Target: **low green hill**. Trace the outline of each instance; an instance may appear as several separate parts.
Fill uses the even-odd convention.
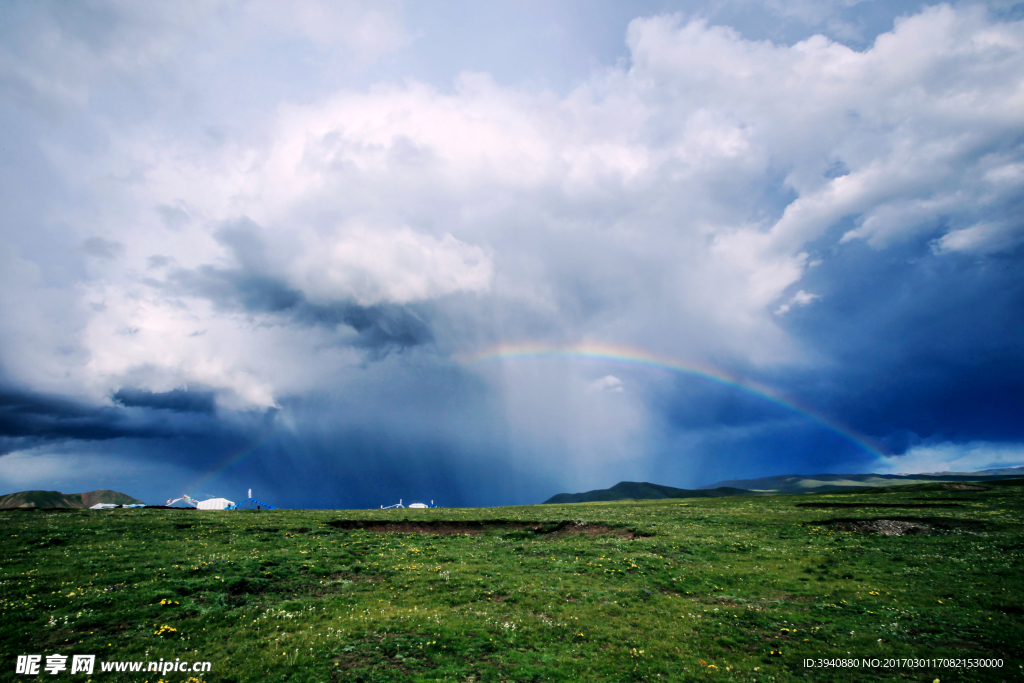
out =
[[[625,500],[648,500],[672,498],[701,498],[750,495],[759,495],[747,490],[731,487],[720,487],[712,489],[696,490],[682,489],[643,482],[621,482],[608,489],[594,490],[582,493],[560,493],[546,500],[543,504],[557,504],[591,502],[601,502]]]
[[[0,508],[19,508],[23,507],[38,508],[87,508],[100,503],[123,505],[128,504],[138,504],[143,502],[125,494],[110,490],[99,490],[81,493],[64,494],[58,491],[44,491],[36,490],[13,493],[0,496]]]

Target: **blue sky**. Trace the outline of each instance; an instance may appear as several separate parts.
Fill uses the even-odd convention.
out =
[[[248,487],[262,500],[292,507],[367,507],[420,499],[451,506],[540,502],[555,493],[606,487],[627,479],[691,488],[720,480],[791,473],[963,471],[1024,464],[1024,5],[1006,2],[935,4],[868,1],[279,3],[257,0],[166,4],[13,2],[0,22],[0,489],[120,490],[154,503],[182,494],[242,499]],[[584,346],[617,349],[622,358],[658,358],[663,367],[572,354]],[[547,348],[533,356],[494,349]]]

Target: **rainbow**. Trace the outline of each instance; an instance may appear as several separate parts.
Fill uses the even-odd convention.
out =
[[[533,343],[501,344],[473,354],[460,356],[457,360],[466,365],[498,361],[512,361],[521,359],[562,358],[661,370],[696,378],[734,389],[781,407],[805,418],[840,436],[876,458],[884,458],[884,454],[864,437],[845,426],[812,409],[784,396],[765,386],[749,380],[737,378],[711,366],[699,366],[627,346],[592,343],[581,343],[563,346]]]
[[[213,484],[216,479],[229,470],[253,454],[268,441],[273,434],[272,430],[266,429],[262,435],[231,453],[223,459],[218,467],[203,474],[192,481],[187,488],[196,491],[201,492]]]

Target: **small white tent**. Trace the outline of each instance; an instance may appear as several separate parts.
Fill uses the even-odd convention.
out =
[[[197,506],[197,509],[202,510],[223,510],[228,507],[233,506],[235,503],[224,498],[213,498],[208,500],[200,501]]]

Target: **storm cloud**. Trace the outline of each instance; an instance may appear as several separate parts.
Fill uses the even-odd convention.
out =
[[[320,325],[335,328],[341,326],[350,328],[356,335],[347,342],[354,346],[370,350],[377,356],[390,350],[431,342],[431,333],[422,311],[416,311],[413,306],[385,302],[361,305],[352,298],[326,298],[312,302],[304,291],[288,281],[286,276],[276,272],[267,253],[268,248],[261,237],[262,229],[250,220],[242,219],[215,232],[217,241],[228,248],[234,256],[235,267],[222,267],[206,264],[193,269],[169,268],[164,282],[150,279],[146,283],[171,295],[206,299],[222,312],[239,311],[254,315],[264,315],[277,318],[281,324]]]
[[[199,391],[179,388],[167,392],[155,393],[144,389],[122,388],[113,394],[112,398],[114,402],[127,407],[140,407],[179,412],[205,413],[212,414],[215,409],[215,396],[213,392],[207,391]]]
[[[2,21],[0,223],[0,486],[56,488],[62,471],[82,472],[75,484],[117,489],[121,470],[134,495],[160,501],[183,492],[223,495],[252,486],[289,505],[371,507],[419,495],[448,505],[538,502],[561,490],[586,490],[629,479],[686,487],[728,478],[815,471],[923,470],[1024,464],[1020,403],[1024,381],[1024,23],[1013,6],[976,4],[779,3],[738,1],[712,4],[682,2],[493,4],[491,10],[388,3],[182,3],[172,10],[105,3],[71,10],[49,3],[16,4]],[[565,352],[584,343],[612,349],[602,361]]]

